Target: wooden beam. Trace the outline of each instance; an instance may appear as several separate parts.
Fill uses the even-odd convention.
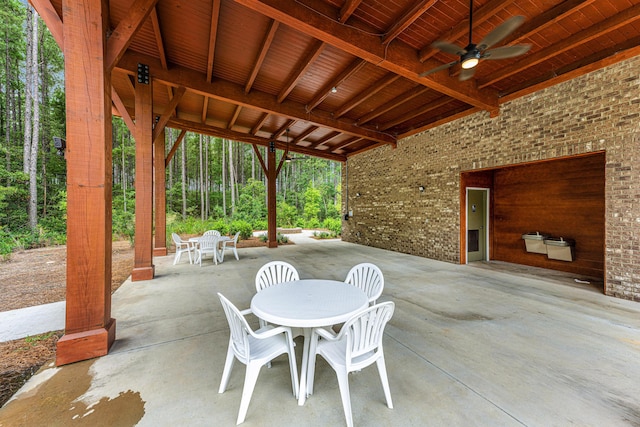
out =
[[[135,113],[136,119],[135,148],[135,233],[134,266],[131,276],[132,281],[152,280],[154,276],[152,236],[153,232],[153,116],[152,79],[147,83],[137,83],[135,87],[136,97],[136,106]]]
[[[180,86],[176,91],[169,103],[165,108],[164,112],[156,124],[153,130],[153,136],[152,140],[155,141],[164,131],[166,125],[170,118],[174,113],[178,104],[182,98],[186,91],[186,87]]]
[[[153,256],[166,256],[168,251],[166,237],[166,182],[165,153],[165,131],[163,130],[158,138],[154,142],[154,157],[153,161],[154,175],[154,228],[153,251]]]
[[[213,0],[210,26],[209,37],[207,60],[207,81],[210,82],[212,81],[214,58],[215,58],[215,50],[220,12],[221,0]]]
[[[206,119],[208,115],[208,111],[209,97],[205,95],[203,98],[203,105],[200,119],[201,123],[206,123]]]
[[[481,111],[483,111],[477,108],[470,108],[464,109],[464,107],[460,107],[457,112],[453,113],[454,114],[449,113],[440,115],[428,123],[419,127],[412,129],[405,133],[397,135],[400,139],[431,129],[435,128],[444,124],[452,122],[459,119],[476,113]]]
[[[252,146],[257,158],[258,158],[260,164],[264,174],[267,175],[267,170],[268,170],[263,158],[262,154],[259,149],[257,144],[253,143]]]
[[[260,69],[261,68],[267,53],[272,43],[279,25],[279,21],[272,20],[267,33],[263,40],[261,48],[255,61],[249,78],[245,86],[245,93],[249,93],[254,82]]]
[[[128,111],[124,105],[119,95],[116,90],[112,86],[111,92],[113,104],[124,121],[128,128],[131,133],[135,133],[135,124]]]
[[[269,113],[263,113],[261,117],[255,123],[252,127],[249,133],[252,135],[256,135],[257,133],[261,128],[269,116]]]
[[[370,121],[394,109],[415,98],[423,95],[429,92],[431,89],[421,86],[417,86],[405,92],[360,118],[355,122],[360,125],[361,125]]]
[[[111,34],[108,40],[107,47],[107,65],[109,70],[113,69],[132,41],[133,37],[141,27],[144,22],[154,8],[158,0],[135,0],[125,16]]]
[[[320,2],[315,2],[313,11],[294,0],[235,0],[236,2],[257,12],[276,20],[352,55],[364,59],[377,66],[464,102],[493,112],[499,108],[496,90],[487,90],[479,91],[472,81],[461,82],[442,73],[436,73],[428,76],[420,77],[421,73],[442,64],[438,61],[418,62],[416,50],[406,44],[399,42],[387,45],[382,44],[379,37],[339,23],[329,17],[335,15],[333,6]]]
[[[187,131],[184,129],[182,129],[179,135],[174,143],[171,148],[169,153],[166,158],[165,163],[165,168],[168,167],[168,166],[170,162],[185,136]]]
[[[322,52],[325,46],[323,42],[319,41],[315,41],[308,50],[306,56],[298,63],[296,67],[290,75],[287,81],[277,97],[277,102],[280,103],[284,100],[295,87]]]
[[[67,250],[65,335],[57,342],[56,365],[62,365],[105,355],[115,340],[115,319],[111,318],[112,218],[112,144],[110,72],[106,64],[107,3],[101,0],[66,0],[63,10],[65,72],[67,164]]]
[[[412,118],[414,118],[433,110],[437,109],[453,101],[448,97],[442,97],[435,100],[428,103],[417,109],[413,109],[409,112],[394,119],[386,122],[380,125],[381,130],[387,130]]]
[[[227,126],[228,129],[232,129],[235,124],[240,113],[242,109],[242,107],[238,105],[234,110],[234,112]]]
[[[61,19],[52,4],[50,0],[28,0],[43,20],[59,47],[64,53],[64,47],[63,24]]]
[[[295,145],[311,134],[316,131],[320,127],[316,126],[313,125],[308,127],[302,132],[292,139],[292,143]]]
[[[337,16],[337,20],[342,23],[346,22],[353,13],[358,7],[363,0],[346,0],[343,6],[340,10]]]
[[[473,25],[474,27],[493,17],[500,11],[516,0],[491,0],[473,13]],[[443,40],[453,42],[455,42],[463,36],[468,36],[469,26],[469,20],[467,19],[461,21],[452,29],[446,34],[439,37],[438,40]],[[419,55],[419,61],[424,62],[439,52],[437,48],[432,47],[431,44],[420,50]],[[468,39],[464,41],[463,46],[468,45]],[[478,39],[475,43],[480,43]]]
[[[525,56],[512,64],[497,71],[494,76],[487,79],[482,80],[478,83],[479,87],[486,87],[491,85],[508,77],[518,73],[523,70],[534,66],[550,58],[572,49],[580,45],[591,42],[601,36],[640,19],[640,4],[636,4],[599,23],[584,30],[574,34],[552,45],[533,54]]]
[[[334,152],[342,149],[359,141],[362,141],[362,138],[354,137],[351,138],[336,145],[332,147],[332,152]]]
[[[331,132],[313,143],[310,147],[314,148],[314,149],[339,136],[341,134],[338,132]]]
[[[393,73],[389,73],[364,90],[344,104],[333,113],[335,118],[340,118],[349,111],[376,94],[389,85],[398,80],[401,77]]]
[[[127,53],[118,64],[118,70],[134,75],[137,71],[138,61],[149,65],[154,71],[153,77],[155,82],[161,83],[177,87],[184,86],[191,92],[265,112],[298,120],[310,122],[317,125],[350,134],[385,143],[392,143],[396,140],[391,136],[369,128],[356,126],[350,121],[334,119],[329,112],[315,111],[312,115],[308,114],[303,104],[288,100],[278,103],[273,95],[255,90],[246,95],[243,87],[234,83],[223,80],[217,80],[212,83],[207,83],[204,75],[189,69],[175,66],[170,70],[160,70],[159,62],[155,59],[144,55]]]
[[[156,6],[152,10],[150,15],[155,37],[156,43],[161,64],[163,69],[168,69],[166,54],[162,33],[159,21]]]
[[[386,31],[385,35],[382,39],[382,44],[388,44],[397,37],[412,24],[422,15],[438,1],[436,0],[422,0],[409,9],[399,18],[394,21],[394,25]]]

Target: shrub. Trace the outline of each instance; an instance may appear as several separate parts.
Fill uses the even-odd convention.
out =
[[[334,236],[338,236],[341,235],[342,225],[342,221],[338,218],[327,218],[322,222],[322,227],[329,230]]]
[[[238,220],[232,222],[230,226],[230,234],[235,235],[236,232],[240,232],[240,239],[246,239],[250,238],[253,234],[253,228],[249,222]]]

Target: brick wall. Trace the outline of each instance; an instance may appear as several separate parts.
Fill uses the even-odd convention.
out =
[[[500,115],[492,120],[487,112],[480,112],[400,141],[396,149],[386,146],[351,157],[343,171],[344,211],[353,210],[353,217],[343,223],[343,240],[455,263],[460,261],[460,172],[606,150],[605,291],[608,295],[640,301],[640,76],[640,56],[501,105]],[[419,186],[426,188],[420,193]]]

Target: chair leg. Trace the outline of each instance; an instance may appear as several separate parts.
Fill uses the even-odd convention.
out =
[[[310,344],[309,354],[309,358],[307,372],[307,394],[312,396],[314,385],[315,368],[316,360],[316,352],[318,339],[318,335],[312,332]]]
[[[176,265],[179,260],[181,256],[181,253],[177,247],[176,249],[176,253],[175,253],[173,265]]]
[[[393,408],[393,405],[391,397],[387,374],[385,361],[383,353],[376,362],[378,369],[383,388],[387,403],[389,408]]]
[[[245,419],[248,408],[251,398],[261,367],[261,365],[256,363],[249,363],[246,367],[245,380],[242,395],[238,417],[237,424],[241,424]]]
[[[225,363],[218,393],[223,393],[227,388],[233,366],[234,365],[235,357],[233,350],[230,342]]]
[[[297,366],[293,344],[293,340],[290,336],[289,345],[289,350],[288,354],[289,358],[290,370],[292,385],[293,393],[296,399],[298,399],[300,391],[299,386]]]
[[[237,261],[238,259],[239,261],[239,257],[237,251],[237,249],[234,245],[233,249],[234,255]]]
[[[340,372],[336,371],[337,376],[339,385],[340,392],[344,410],[346,422],[348,427],[353,427],[352,410],[351,411],[350,393],[348,379],[348,372],[344,371]]]

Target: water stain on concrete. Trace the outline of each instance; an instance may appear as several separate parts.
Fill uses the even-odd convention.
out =
[[[105,397],[93,404],[89,405],[77,399],[88,391],[92,380],[90,369],[95,360],[90,360],[67,365],[62,367],[52,376],[38,385],[34,389],[18,394],[0,410],[0,427],[37,426],[49,426],[54,427],[61,426],[120,426],[125,427],[134,426],[143,418],[145,411],[145,404],[139,393],[129,390],[112,399]]]

